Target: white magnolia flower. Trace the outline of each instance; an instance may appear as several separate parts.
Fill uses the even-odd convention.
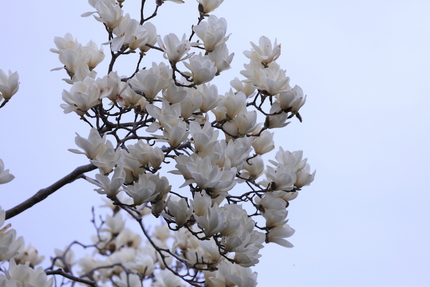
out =
[[[78,260],[78,264],[82,273],[86,273],[91,271],[92,270],[97,267],[99,262],[94,259],[92,255],[86,254],[85,256]]]
[[[242,137],[246,135],[254,132],[259,126],[256,122],[257,118],[257,114],[256,110],[248,111],[244,108],[234,119],[227,122],[223,124],[223,130],[231,137]]]
[[[230,169],[235,166],[239,170],[241,169],[243,164],[246,159],[250,157],[252,139],[249,137],[240,138],[235,140],[230,139],[228,142],[224,141],[219,141],[223,151],[222,156],[218,162],[216,162],[217,165],[225,169]]]
[[[288,224],[283,225],[285,226],[281,226],[275,227],[270,229],[268,234],[267,235],[267,242],[272,242],[276,243],[285,247],[293,247],[293,245],[288,241],[284,239],[289,237],[293,235],[295,231],[295,230],[291,228]]]
[[[115,149],[110,141],[108,140],[102,147],[100,151],[99,152],[93,160],[89,161],[100,169],[99,170],[105,174],[109,174],[114,168],[118,163],[123,155],[120,148]]]
[[[259,79],[253,81],[254,84],[259,90],[271,95],[275,95],[283,91],[290,89],[289,82],[290,78],[286,76],[285,70],[280,69],[280,66],[276,62],[272,62],[274,63],[269,64],[268,68],[260,69]]]
[[[224,212],[218,208],[218,204],[215,204],[215,205],[208,209],[207,213],[201,216],[195,216],[196,221],[197,221],[199,226],[204,232],[207,237],[210,237],[218,233],[222,232],[225,227],[226,229],[227,223],[227,219]]]
[[[295,173],[290,171],[288,167],[281,165],[277,165],[276,169],[270,166],[267,166],[266,175],[267,178],[270,183],[271,181],[271,188],[272,190],[276,190],[289,191],[293,189],[294,184],[296,180],[296,175]]]
[[[287,202],[293,200],[298,197],[299,192],[297,191],[291,191],[275,190],[277,191],[273,191],[273,193],[276,197],[281,198]]]
[[[81,151],[76,149],[69,149],[69,151],[78,154],[84,154],[90,159],[95,159],[100,150],[101,152],[106,141],[106,137],[104,135],[102,138],[97,130],[98,129],[92,128],[89,134],[88,139],[86,139],[82,137],[77,133],[76,134],[75,141],[76,145],[84,150],[84,152]]]
[[[152,149],[149,155],[149,162],[151,167],[155,169],[159,169],[165,158],[164,153],[161,148],[156,146],[157,147],[152,148]]]
[[[259,261],[258,257],[259,258],[262,256],[258,253],[260,249],[257,247],[253,245],[246,247],[246,249],[242,252],[236,252],[234,258],[234,262],[244,267],[248,267],[255,266]]]
[[[259,137],[256,137],[252,144],[252,145],[256,154],[262,155],[274,149],[275,147],[274,143],[273,138],[274,133],[272,133],[266,130],[261,133]]]
[[[192,201],[191,199],[191,204],[193,208],[194,212],[194,214],[198,216],[202,216],[205,215],[212,205],[212,200],[210,196],[203,190],[202,192],[198,192],[194,194],[194,197]]]
[[[254,110],[248,111],[244,109],[234,118],[234,122],[236,123],[238,130],[238,134],[241,136],[254,132],[258,126],[256,122],[257,118],[257,111]]]
[[[281,49],[281,45],[279,44],[278,46],[276,38],[273,47],[272,45],[271,40],[264,36],[261,36],[259,40],[259,46],[258,46],[252,42],[251,43],[251,44],[253,48],[251,51],[244,51],[244,55],[250,59],[254,61],[261,62],[267,64],[273,61],[277,60],[280,55]]]
[[[236,182],[234,180],[236,172],[236,168],[232,168],[229,170],[222,170],[218,165],[212,165],[209,156],[204,158],[196,158],[195,161],[190,161],[186,163],[186,167],[193,178],[187,181],[191,182],[195,182],[200,188],[205,189],[210,189],[211,193],[211,196],[218,196],[220,192],[225,192],[229,190],[234,186]]]
[[[187,259],[188,263],[197,267],[203,268],[207,268],[215,271],[217,265],[224,259],[220,254],[218,247],[212,238],[207,241],[198,241],[198,245],[187,249],[185,254]]]
[[[110,255],[108,256],[103,265],[105,266],[108,265],[112,265],[116,264],[117,265],[112,268],[104,270],[105,274],[106,275],[101,275],[105,278],[111,278],[113,274],[114,275],[118,275],[119,274],[124,270],[123,267],[119,266],[120,263],[124,266],[129,262],[134,262],[136,258],[137,250],[132,248],[123,248],[118,251],[116,251]]]
[[[286,113],[282,113],[274,115],[269,115],[267,116],[265,121],[264,126],[269,129],[276,128],[280,128],[284,127],[290,123],[288,120],[288,114]]]
[[[95,13],[99,13],[99,16],[94,15],[95,19],[103,23],[108,27],[112,29],[116,28],[120,23],[122,19],[122,15],[123,11],[122,10],[115,0],[89,0],[90,5],[95,8],[96,8],[97,12],[88,12],[81,15],[82,17],[86,17],[91,15]]]
[[[157,121],[153,123],[147,128],[146,132],[154,132],[163,127],[169,126],[171,127],[176,126],[183,122],[180,118],[181,114],[181,104],[169,104],[169,102],[163,99],[162,108],[160,108],[152,104],[147,105],[146,109],[149,115],[156,119]]]
[[[170,271],[166,269],[162,270],[158,271],[160,272],[155,273],[155,277],[156,281],[154,282],[152,286],[155,287],[183,287],[186,285],[183,285],[181,279],[175,275]]]
[[[140,50],[145,53],[146,52],[151,48],[148,45],[149,45],[153,46],[156,44],[158,35],[156,29],[155,25],[154,25],[150,22],[145,22],[143,25],[147,32],[147,45],[143,45],[139,47]]]
[[[64,109],[64,113],[69,113],[73,111],[82,116],[91,108],[96,106],[101,103],[100,95],[100,91],[94,79],[90,77],[86,77],[83,81],[74,82],[70,92],[63,90],[62,99],[67,103],[60,106]]]
[[[75,255],[72,249],[70,249],[67,245],[64,249],[64,251],[56,248],[54,251],[56,258],[54,264],[54,265],[64,269],[68,269],[68,268],[73,266],[76,262],[74,259]],[[52,257],[51,260],[53,259]]]
[[[193,178],[190,172],[187,167],[187,163],[190,162],[195,162],[199,156],[195,153],[194,152],[191,156],[187,156],[183,154],[178,155],[180,156],[175,157],[176,164],[175,166],[176,170],[169,171],[169,173],[180,175],[182,175],[186,181],[183,185],[179,187],[183,187],[188,184],[188,180],[190,180]]]
[[[187,221],[193,213],[193,212],[192,208],[188,207],[187,202],[184,198],[182,198],[177,201],[173,199],[171,197],[167,204],[169,211],[169,212],[175,219],[176,224],[179,226],[183,226]]]
[[[107,98],[114,102],[116,102],[120,95],[126,88],[126,83],[122,82],[116,71],[112,71],[107,75],[100,79],[100,78],[96,80],[96,83],[100,91],[100,98]]]
[[[184,100],[180,102],[181,106],[181,115],[184,119],[188,119],[194,115],[192,114],[199,112],[200,106],[201,106],[203,101],[202,99],[202,95],[200,93],[196,93],[190,92],[192,93],[188,93]]]
[[[83,67],[84,70],[89,70],[88,62],[86,57],[84,55],[82,46],[79,44],[76,49],[63,49],[59,50],[59,58],[60,62],[65,66],[61,67],[52,69],[53,70],[60,70],[64,68],[67,72],[69,76],[73,77],[79,67]]]
[[[241,266],[237,264],[233,264],[227,260],[223,260],[218,266],[218,271],[212,273],[206,272],[205,276],[207,279],[207,283],[209,287],[222,287],[226,286],[249,287],[257,287],[257,272],[253,272],[250,268]]]
[[[148,101],[141,95],[137,93],[128,85],[127,85],[125,89],[117,99],[118,104],[122,106],[123,107],[132,107],[138,112],[145,111]]]
[[[102,229],[102,231],[107,231],[114,235],[117,235],[124,229],[125,225],[125,221],[122,217],[121,213],[119,212],[118,212],[113,215],[115,216],[106,215],[106,218],[105,223],[107,227],[106,229]]]
[[[14,260],[9,260],[9,271],[5,270],[5,274],[0,274],[0,286],[11,287],[26,286],[49,287],[53,286],[53,276],[48,281],[47,276],[42,267],[39,267],[35,269],[31,268],[28,263],[24,265],[16,264]]]
[[[243,169],[241,172],[241,176],[248,179],[253,180],[257,179],[257,178],[263,174],[265,166],[264,167],[264,162],[261,156],[259,155],[257,156],[245,161],[242,167]]]
[[[210,110],[214,109],[218,104],[219,100],[219,97],[218,90],[216,85],[206,84],[202,84],[197,86],[197,91],[201,93],[202,97],[202,104],[200,107],[201,112],[206,113]]]
[[[261,211],[261,212],[266,220],[266,227],[270,228],[278,226],[283,226],[286,222],[286,218],[288,214],[286,207],[286,203],[283,199],[274,197],[273,193],[267,192],[262,199],[257,197],[255,201]]]
[[[160,193],[156,190],[157,184],[156,178],[150,175],[146,174],[140,174],[138,181],[134,182],[134,184],[123,187],[128,195],[133,198],[134,204],[137,205],[144,204],[142,203],[153,201]]]
[[[77,80],[76,77],[78,77],[78,80],[83,80],[82,75],[92,70],[103,60],[105,56],[102,48],[98,49],[96,44],[92,41],[89,41],[86,46],[82,46],[71,34],[67,33],[64,38],[60,37],[55,37],[54,39],[57,49],[50,48],[50,51],[59,54],[59,59],[62,64],[64,64],[64,67],[73,80]],[[54,70],[58,70],[63,69],[63,67],[51,69]]]
[[[243,230],[243,228],[240,221],[236,220],[237,225],[234,231],[236,231],[225,238],[225,250],[229,252],[232,252],[244,250],[244,246],[249,242],[250,238],[250,233]]]
[[[296,173],[297,176],[296,181],[294,185],[299,188],[310,184],[314,179],[316,171],[315,171],[312,173],[311,173],[309,164],[306,164],[304,167],[297,170]]]
[[[176,34],[170,33],[164,37],[164,41],[158,36],[158,43],[160,47],[164,50],[164,57],[171,62],[175,63],[180,61],[184,59],[183,56],[191,49],[190,43],[188,39],[186,39],[185,33],[180,41]]]
[[[224,44],[217,46],[213,51],[208,54],[209,58],[210,59],[214,62],[217,69],[217,71],[216,75],[219,75],[222,71],[230,69],[231,67],[230,65],[233,59],[235,53],[229,54],[229,52],[226,44],[224,42]]]
[[[151,275],[155,268],[155,265],[154,258],[148,254],[144,254],[141,250],[137,255],[134,261],[125,263],[125,266],[130,270],[136,273],[141,276],[146,276]],[[139,280],[139,287],[141,287],[141,283]],[[129,285],[124,285],[127,286]]]
[[[230,83],[231,86],[238,92],[242,92],[247,96],[245,97],[249,98],[254,95],[255,90],[255,86],[250,82],[246,81],[242,81],[235,77]]]
[[[171,238],[171,235],[169,227],[165,224],[161,224],[163,225],[157,225],[155,228],[153,236],[162,242],[166,243],[164,242],[170,238]]]
[[[117,51],[121,50],[124,46],[128,46],[131,50],[135,50],[141,47],[146,47],[148,33],[144,26],[140,25],[138,21],[134,19],[131,19],[129,14],[127,13],[122,19],[120,23],[112,32],[117,36],[111,40],[111,47],[112,51]]]
[[[299,110],[304,104],[306,100],[306,96],[303,95],[303,91],[300,87],[296,85],[292,89],[282,92],[277,95],[276,94],[277,101],[272,105],[271,112],[272,113],[280,110],[288,112],[297,113]]]
[[[115,240],[116,248],[119,249],[126,247],[137,249],[139,248],[142,242],[142,238],[139,234],[134,232],[128,228],[123,228],[118,235]]]
[[[148,176],[148,180],[151,181],[155,182],[156,185],[155,189],[157,193],[157,197],[151,202],[162,202],[166,199],[167,195],[171,190],[171,186],[172,187],[169,183],[168,179],[164,176],[160,177],[159,173],[155,174],[149,174]]]
[[[218,246],[216,244],[212,237],[211,240],[207,241],[200,241],[199,244],[202,249],[205,253],[206,257],[204,261],[207,263],[208,268],[212,269],[216,267],[223,259],[222,255],[220,254]]]
[[[54,37],[54,42],[57,48],[58,49],[55,49],[51,48],[50,51],[58,54],[59,52],[59,50],[70,49],[74,50],[78,46],[80,45],[77,40],[78,39],[74,39],[72,35],[70,33],[66,33],[64,37]]]
[[[220,103],[216,109],[221,111],[224,107],[226,115],[229,119],[233,119],[241,112],[245,110],[246,112],[246,95],[242,92],[234,93],[230,88],[230,91],[226,93],[225,92],[225,96],[221,98]]]
[[[4,170],[4,163],[2,159],[0,159],[0,184],[2,184],[7,183],[11,181],[15,178],[14,175],[13,175],[9,173],[9,169]],[[1,221],[0,222],[1,223],[2,223]],[[1,224],[0,225],[1,227]]]
[[[111,179],[110,180],[108,176],[100,174],[96,174],[96,178],[98,181],[94,180],[90,178],[86,178],[88,181],[100,187],[99,189],[94,190],[101,194],[105,194],[109,197],[112,197],[119,193],[120,189],[122,185],[125,181],[125,172],[123,168],[119,167],[118,166],[115,170]]]
[[[229,36],[226,36],[227,28],[227,21],[223,18],[218,19],[215,15],[210,15],[206,21],[202,21],[200,24],[193,27],[193,30],[196,34],[203,42],[205,50],[209,52],[213,51],[216,47],[223,44],[228,40]]]
[[[98,64],[102,62],[105,56],[102,47],[98,48],[96,44],[91,39],[87,44],[86,46],[83,46],[83,54],[86,56],[87,62],[86,62],[90,70],[93,70]]]
[[[147,143],[142,140],[138,140],[136,144],[132,145],[128,145],[127,148],[129,152],[126,156],[135,159],[140,163],[141,167],[147,168],[152,167],[158,169],[163,161],[164,159],[164,154],[159,147],[153,147]]]
[[[290,89],[289,83],[289,79],[286,75],[285,70],[280,69],[280,66],[275,62],[270,63],[266,67],[262,66],[259,62],[252,61],[248,64],[244,64],[245,70],[239,72],[248,79],[246,80],[250,82],[259,90],[265,94],[275,95],[279,93]]]
[[[202,8],[201,12],[205,14],[212,12],[214,10],[220,6],[224,0],[197,0],[197,1],[201,6]]]
[[[179,87],[172,81],[171,80],[170,84],[167,89],[163,90],[163,98],[167,100],[170,104],[174,104],[179,103],[185,99],[190,89],[187,89],[183,87]]]
[[[247,216],[246,210],[241,205],[237,204],[227,204],[222,207],[223,212],[225,213],[227,218],[228,218],[227,225],[220,234],[223,236],[228,236],[228,240],[235,235],[244,233],[249,234],[246,236],[250,238],[250,232],[254,229],[255,223],[251,218]]]
[[[30,266],[33,267],[39,264],[44,260],[45,256],[40,256],[37,249],[35,249],[30,243],[26,248],[25,246],[24,239],[21,246],[21,247],[18,251],[18,255],[15,256],[14,259],[17,264],[25,264],[29,261]]]
[[[173,234],[174,241],[172,245],[173,248],[178,248],[185,252],[188,248],[192,249],[197,248],[199,245],[199,240],[186,229],[186,228],[182,228]]]
[[[169,144],[172,148],[175,148],[179,146],[179,145],[187,140],[189,133],[187,125],[185,122],[181,121],[175,126],[165,125],[163,133],[165,137],[166,137]]]
[[[254,265],[258,263],[259,259],[258,258],[262,256],[259,254],[259,250],[263,248],[262,244],[265,240],[265,234],[254,230],[249,231],[249,236],[246,236],[244,241],[241,246],[235,249],[234,261],[244,267],[249,267]]]
[[[7,75],[1,68],[0,70],[0,101],[3,99],[7,102],[18,91],[19,87],[19,77],[18,72],[11,73],[10,69]]]
[[[73,83],[80,81],[84,81],[86,77],[94,78],[94,80],[97,76],[97,74],[95,70],[91,70],[90,72],[88,65],[86,65],[88,64],[82,65],[75,67],[74,72],[70,80],[66,78],[62,80],[71,85],[73,85]]]
[[[142,285],[142,283],[138,275],[130,273],[126,273],[124,270],[119,276],[119,278],[115,280],[114,281],[116,286],[121,287],[141,287]],[[128,262],[125,264],[130,263],[132,262]]]
[[[193,79],[194,85],[199,85],[211,81],[215,77],[217,70],[215,66],[214,62],[212,62],[208,56],[203,56],[200,54],[192,56],[189,60],[190,63],[184,62],[184,65],[191,71]]]
[[[158,66],[154,61],[151,68],[146,70],[140,70],[133,78],[130,83],[134,90],[137,90],[143,93],[144,97],[148,100],[154,99],[160,91],[168,87],[170,83],[171,75],[170,68],[165,64],[161,62]]]
[[[189,126],[190,128],[191,135],[193,139],[192,144],[193,142],[195,152],[198,154],[207,151],[211,151],[214,146],[218,141],[219,131],[214,129],[209,122],[206,122],[202,129],[197,122],[191,122]]]
[[[295,173],[300,169],[304,168],[306,164],[307,160],[308,159],[303,159],[303,151],[300,150],[298,151],[291,152],[287,150],[285,150],[280,146],[278,151],[275,156],[276,161],[270,160],[268,161],[271,163],[276,166],[282,165],[283,166],[288,167],[288,170]]]
[[[7,230],[11,225],[9,224],[0,229],[0,261],[6,261],[12,258],[18,254],[18,251],[24,243],[23,237],[16,238],[16,231],[13,229]],[[1,228],[5,220],[5,212],[0,206],[0,226]]]

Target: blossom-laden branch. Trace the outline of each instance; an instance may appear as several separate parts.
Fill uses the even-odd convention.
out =
[[[230,83],[231,88],[221,95],[211,81],[230,68],[234,55],[228,49],[227,21],[212,14],[224,0],[198,0],[198,20],[189,33],[179,37],[172,33],[161,37],[150,20],[162,13],[158,10],[166,1],[183,4],[183,0],[157,0],[155,10],[145,19],[145,0],[141,1],[139,21],[123,11],[125,0],[88,0],[95,11],[84,13],[102,23],[107,35],[110,59],[106,76],[98,77],[95,69],[105,58],[104,51],[91,41],[84,46],[69,34],[55,38],[56,49],[50,50],[58,55],[69,78],[64,81],[71,86],[62,93],[64,113],[74,113],[90,127],[88,136],[76,135],[75,142],[79,149],[68,149],[73,153],[85,155],[90,163],[77,169],[62,179],[5,213],[0,208],[0,223],[31,207],[66,184],[82,177],[95,186],[95,191],[105,196],[106,205],[112,212],[96,222],[94,210],[92,222],[96,230],[90,245],[74,241],[63,250],[56,249],[50,265],[41,276],[45,285],[53,284],[45,274],[63,276],[61,285],[81,283],[96,287],[109,281],[112,286],[142,286],[146,283],[156,286],[257,286],[257,274],[249,268],[259,263],[260,251],[264,245],[273,242],[285,247],[293,247],[287,239],[295,232],[287,223],[288,206],[302,188],[313,182],[315,174],[301,151],[289,151],[280,146],[272,159],[266,159],[275,148],[274,129],[285,128],[293,117],[303,121],[299,111],[307,99],[299,86],[290,87],[290,79],[277,61],[281,52],[281,45],[262,35],[257,44],[251,42],[252,50],[243,52],[249,60],[241,74],[245,79],[234,78]],[[0,230],[0,250],[4,250],[0,262],[15,258],[21,268],[32,268],[41,261],[39,256],[27,256],[25,252],[35,254],[30,247],[22,253],[22,241],[8,226]],[[18,75],[10,72],[8,76],[0,71],[0,93],[5,100],[2,105],[18,90]],[[138,55],[134,71],[130,75],[120,76],[115,64],[122,59]],[[151,53],[162,53],[165,61],[139,68]],[[14,178],[0,161],[0,183],[6,183]],[[94,251],[78,260],[74,259],[74,249],[80,247]],[[152,228],[143,220],[151,216],[160,219],[164,224]],[[166,173],[183,177],[183,185],[175,186]],[[137,225],[137,233],[127,227],[123,212]],[[92,178],[84,174],[96,168],[99,172]],[[0,282],[13,279],[0,277]],[[17,268],[9,262],[10,269]]]

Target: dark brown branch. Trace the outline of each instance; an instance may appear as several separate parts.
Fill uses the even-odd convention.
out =
[[[65,185],[74,181],[79,178],[85,173],[93,170],[97,168],[96,166],[92,164],[82,166],[78,167],[70,173],[50,186],[46,188],[40,190],[34,195],[28,199],[14,207],[6,211],[6,219],[9,219],[13,217],[30,208],[43,200]]]
[[[140,25],[144,25],[143,24],[145,20],[144,19],[144,7],[146,0],[142,0],[141,2],[140,15],[141,13]]]
[[[56,269],[58,270],[47,271],[46,274],[49,275],[60,275],[73,281],[82,283],[87,285],[96,287],[97,286],[96,282],[89,280],[84,279],[82,278],[76,277],[65,272],[61,269]]]

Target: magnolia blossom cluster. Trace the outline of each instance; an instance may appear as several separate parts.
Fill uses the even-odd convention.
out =
[[[59,37],[55,37],[54,41],[58,49],[51,49],[52,52],[59,54],[59,58],[60,62],[64,65],[64,68],[72,79],[84,79],[90,72],[93,69],[103,60],[105,56],[102,50],[97,48],[97,45],[93,41],[89,41],[86,46],[83,46],[75,40],[71,34],[67,33],[64,38]],[[55,70],[59,70],[63,68],[63,67],[52,69]]]
[[[257,274],[249,268],[258,264],[263,246],[272,242],[287,247],[293,247],[287,239],[295,232],[287,222],[287,207],[303,187],[309,185],[315,176],[301,151],[288,151],[278,146],[274,159],[268,159],[275,147],[273,128],[284,128],[294,116],[301,120],[300,109],[307,100],[299,86],[290,87],[290,80],[278,62],[282,45],[263,36],[244,54],[250,61],[241,72],[243,79],[234,78],[224,92],[210,82],[230,68],[234,55],[227,48],[229,37],[226,20],[211,14],[224,0],[198,0],[198,21],[191,30],[179,37],[175,34],[159,35],[150,20],[161,13],[159,9],[168,0],[157,0],[155,11],[147,18],[133,19],[123,10],[126,0],[88,0],[95,11],[84,13],[102,23],[107,31],[110,58],[107,74],[99,78],[95,69],[105,58],[103,51],[91,40],[85,47],[69,34],[55,38],[56,49],[50,49],[57,54],[68,76],[65,81],[71,86],[62,93],[64,113],[75,113],[90,126],[88,137],[77,134],[75,142],[79,149],[68,149],[73,153],[85,155],[97,173],[93,175],[81,174],[105,199],[110,212],[98,224],[93,220],[96,231],[91,244],[73,243],[61,250],[57,248],[47,273],[33,269],[23,272],[50,284],[45,274],[61,275],[69,280],[95,286],[141,286],[147,284],[163,287],[186,286],[257,286]],[[6,247],[5,260],[13,259],[28,268],[40,263],[39,257],[16,255],[19,247],[12,244],[16,235],[11,233],[3,243]],[[120,75],[114,66],[121,58],[136,56],[136,70],[130,75]],[[161,53],[164,60],[142,69],[139,64],[153,53]],[[79,246],[93,249],[93,253],[76,260],[74,249]],[[0,160],[0,184],[13,179]],[[151,215],[164,223],[153,228],[148,225]],[[136,222],[140,229],[132,230],[126,226],[126,218]],[[18,266],[11,261],[11,275]],[[15,78],[9,74],[12,89]],[[34,252],[30,245],[26,253]],[[54,267],[62,270],[54,273]]]
[[[16,231],[13,229],[9,229],[11,225],[10,223],[3,227],[5,219],[5,212],[0,206],[0,265],[8,261],[9,265],[8,271],[3,269],[4,273],[0,275],[0,286],[10,287],[21,286],[32,286],[51,287],[53,283],[53,278],[48,280],[45,272],[41,266],[35,268],[35,266],[41,263],[45,257],[39,256],[37,251],[30,243],[26,249],[23,237],[16,238]]]

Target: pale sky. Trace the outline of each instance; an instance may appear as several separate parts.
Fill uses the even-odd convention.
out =
[[[289,249],[276,245],[268,245],[262,251],[261,263],[252,269],[257,271],[259,286],[430,286],[430,208],[429,176],[430,168],[430,118],[428,110],[430,103],[430,1],[399,1],[288,1],[227,0],[212,14],[226,18],[231,36],[227,43],[230,51],[235,53],[233,69],[223,74],[217,82],[220,93],[228,92],[230,80],[236,77],[243,78],[239,72],[248,61],[241,53],[250,49],[250,41],[257,42],[261,34],[282,43],[282,54],[278,61],[291,80],[291,84],[301,86],[308,99],[301,111],[303,124],[295,120],[280,133],[275,130],[276,144],[288,150],[303,150],[312,168],[317,170],[315,181],[303,190],[289,206],[289,223],[297,232],[289,239],[296,247]],[[50,72],[52,68],[61,66],[56,54],[49,52],[55,36],[64,36],[68,31],[84,45],[91,39],[101,45],[107,38],[102,26],[91,17],[81,18],[82,13],[93,10],[85,0],[46,0],[42,1],[5,1],[0,12],[2,39],[0,47],[0,68],[19,72],[21,85],[18,93],[0,112],[2,135],[0,157],[16,178],[11,183],[0,186],[0,206],[7,210],[86,162],[86,157],[68,153],[67,148],[76,148],[74,143],[75,131],[86,137],[90,129],[73,114],[65,115],[60,107],[62,90],[70,87],[60,80],[66,77],[64,71]],[[75,239],[88,242],[93,232],[90,222],[91,206],[101,205],[100,197],[89,183],[81,181],[65,187],[40,204],[10,221],[17,232],[47,257],[52,256],[54,248],[62,248]],[[164,3],[159,12],[159,20],[154,21],[161,35],[173,32],[181,36],[197,21],[196,1],[188,0],[186,4]],[[125,0],[125,10],[134,16],[137,12],[126,9],[140,1]],[[107,69],[98,67],[99,76],[103,76]],[[120,67],[126,75],[128,66]]]

